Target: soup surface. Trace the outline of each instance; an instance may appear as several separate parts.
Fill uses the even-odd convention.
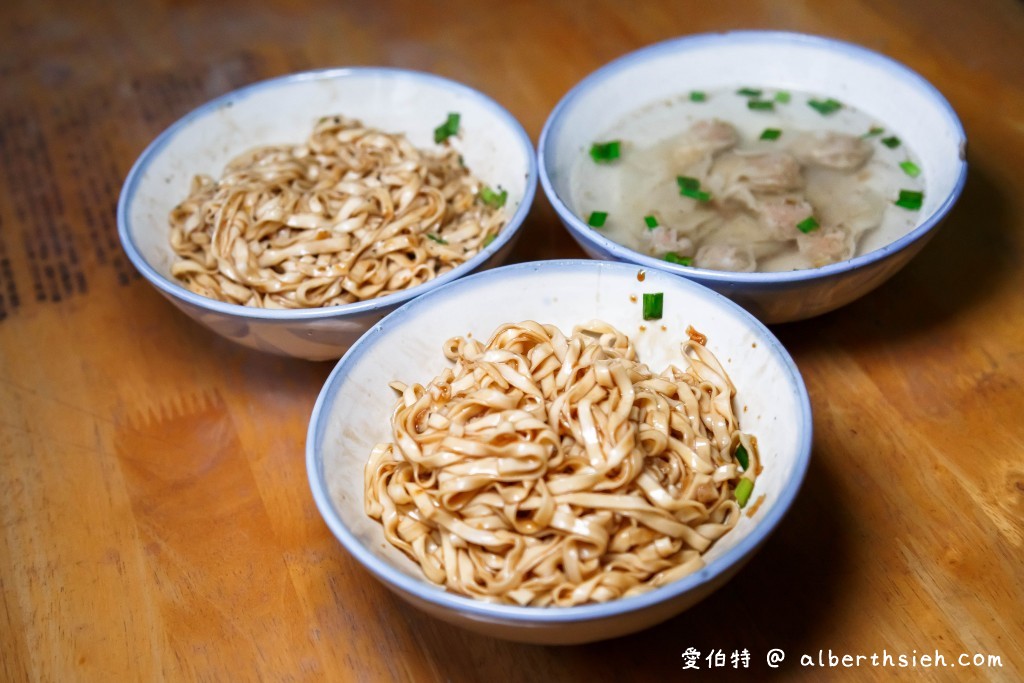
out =
[[[735,88],[705,93],[688,93],[637,110],[610,128],[589,150],[584,150],[571,172],[572,203],[581,218],[610,238],[637,251],[680,264],[728,271],[778,271],[812,268],[852,258],[894,241],[917,225],[924,182],[916,158],[895,133],[866,114],[832,99],[799,92],[746,88]]]

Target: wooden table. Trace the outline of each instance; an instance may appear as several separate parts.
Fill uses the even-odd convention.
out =
[[[174,680],[549,681],[692,680],[710,672],[725,678],[857,679],[1020,680],[1024,675],[1024,53],[1024,6],[1013,0],[948,0],[752,2],[421,2],[72,2],[7,0],[0,7],[0,675],[5,680]],[[306,420],[331,365],[271,357],[227,343],[177,312],[131,269],[117,241],[114,208],[122,182],[135,157],[167,124],[212,97],[258,79],[314,67],[375,64],[430,70],[479,88],[507,106],[536,140],[549,110],[576,81],[615,56],[670,36],[736,28],[775,28],[817,33],[857,42],[901,60],[935,84],[958,110],[969,137],[970,177],[960,202],[936,239],[905,270],[871,295],[831,315],[774,328],[806,377],[815,414],[814,452],[808,478],[790,514],[756,558],[724,589],[680,617],[636,636],[586,646],[540,647],[493,641],[435,621],[399,603],[342,550],[318,515],[307,484],[304,459]],[[514,257],[523,260],[582,256],[540,193]],[[898,658],[938,654],[954,664],[961,653],[998,656],[1001,666],[900,669]],[[800,655],[827,656],[878,655],[853,671],[801,666]],[[681,670],[688,647],[700,651],[699,672]],[[730,654],[747,649],[750,668],[733,668]],[[765,664],[771,647],[786,651],[779,669]]]

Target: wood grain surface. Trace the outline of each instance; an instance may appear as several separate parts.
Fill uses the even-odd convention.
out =
[[[916,0],[652,2],[330,2],[326,0],[73,2],[6,0],[0,6],[0,678],[11,681],[291,680],[424,681],[691,681],[709,675],[728,680],[1024,680],[1024,100],[1024,5],[1014,0]],[[536,141],[548,113],[565,92],[587,73],[625,52],[677,35],[742,28],[773,28],[821,34],[859,43],[901,60],[936,85],[957,109],[968,134],[970,174],[962,199],[939,234],[903,272],[859,302],[817,319],[774,327],[805,376],[816,419],[810,474],[791,512],[757,557],[727,586],[692,610],[649,631],[604,643],[570,647],[525,646],[483,638],[433,620],[397,601],[341,549],[315,510],[305,475],[304,444],[309,411],[332,365],[275,358],[232,345],[179,314],[131,268],[117,242],[114,208],[121,184],[135,158],[162,129],[198,104],[254,80],[319,66],[391,65],[432,71],[478,88],[509,108]],[[582,256],[539,191],[514,260]],[[994,656],[1000,664],[971,667],[801,667],[800,656],[873,655]],[[698,650],[700,671],[683,671],[682,652]],[[774,670],[764,660],[770,648],[783,648],[787,659]],[[746,649],[750,668],[732,666],[728,654]]]

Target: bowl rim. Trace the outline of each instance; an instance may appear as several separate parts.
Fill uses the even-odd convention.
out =
[[[419,70],[382,66],[344,66],[307,70],[259,80],[222,94],[191,110],[165,129],[149,143],[133,164],[122,186],[116,210],[118,234],[123,249],[134,266],[148,281],[166,295],[202,309],[234,317],[254,320],[287,321],[334,319],[393,307],[473,271],[502,249],[520,229],[534,202],[539,173],[533,143],[521,123],[500,103],[477,89],[449,78]],[[196,121],[263,91],[299,82],[343,80],[352,77],[421,81],[441,87],[477,100],[493,112],[508,127],[527,160],[524,193],[518,206],[496,238],[467,261],[425,283],[380,297],[329,307],[291,309],[255,308],[213,299],[194,293],[160,272],[142,255],[134,240],[130,210],[143,176],[158,155],[175,140],[179,133]]]
[[[790,509],[803,484],[811,457],[813,437],[813,421],[808,391],[797,366],[785,347],[765,325],[739,305],[698,282],[661,273],[674,286],[682,287],[739,317],[780,360],[798,398],[799,413],[796,417],[802,425],[792,475],[785,483],[774,505],[746,536],[711,562],[693,573],[642,594],[603,603],[564,607],[536,607],[489,603],[450,592],[426,579],[409,576],[371,553],[350,530],[334,507],[324,472],[324,461],[317,448],[319,435],[326,429],[327,408],[336,398],[339,378],[374,344],[381,331],[397,325],[412,312],[431,305],[435,299],[447,296],[453,288],[472,287],[482,281],[500,279],[506,275],[541,271],[621,270],[635,276],[636,265],[589,259],[559,259],[518,263],[475,273],[438,288],[405,304],[386,316],[356,342],[337,363],[323,385],[312,410],[306,441],[307,475],[316,506],[333,535],[356,560],[388,587],[413,596],[423,602],[482,620],[513,622],[524,624],[565,624],[608,618],[640,611],[668,602],[736,571],[772,533]]]
[[[760,30],[739,30],[688,35],[658,42],[627,53],[597,68],[572,87],[555,106],[543,126],[538,143],[540,183],[544,193],[563,223],[574,237],[594,245],[616,259],[667,271],[686,277],[717,284],[786,285],[835,276],[884,260],[892,254],[903,250],[929,233],[939,225],[959,199],[966,182],[967,171],[966,150],[967,141],[963,126],[952,106],[940,91],[925,78],[901,62],[862,45],[824,36],[788,31]],[[571,211],[555,190],[548,170],[547,151],[552,139],[560,132],[566,111],[586,92],[616,72],[662,55],[714,45],[744,44],[769,43],[811,46],[845,54],[884,67],[925,93],[946,117],[957,139],[959,171],[951,191],[928,217],[905,235],[876,249],[846,260],[820,267],[786,271],[734,272],[679,265],[643,254],[618,243],[592,229]]]

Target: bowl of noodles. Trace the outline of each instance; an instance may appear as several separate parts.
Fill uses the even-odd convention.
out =
[[[417,298],[386,317],[348,351],[329,376],[314,407],[307,436],[307,469],[312,492],[320,513],[345,550],[394,593],[434,617],[494,637],[533,643],[570,644],[611,638],[647,628],[680,613],[726,583],[760,547],[787,512],[803,480],[811,454],[812,422],[807,390],[792,359],[771,332],[745,310],[708,288],[668,273],[595,260],[558,260],[505,266],[468,276]]]
[[[473,271],[497,265],[508,256],[532,202],[536,185],[536,162],[531,140],[513,116],[495,101],[470,87],[432,74],[392,68],[356,67],[305,72],[258,82],[222,96],[190,112],[158,136],[139,157],[125,180],[117,210],[119,238],[134,267],[165,297],[192,318],[228,339],[261,351],[315,360],[336,359],[370,326],[407,300]]]
[[[838,309],[884,283],[925,247],[958,200],[967,175],[966,136],[953,107],[935,87],[907,66],[864,47],[818,36],[772,31],[736,31],[682,37],[653,44],[619,57],[591,73],[568,92],[550,113],[539,140],[540,183],[565,227],[589,256],[662,269],[695,280],[733,299],[769,324],[805,319]]]

